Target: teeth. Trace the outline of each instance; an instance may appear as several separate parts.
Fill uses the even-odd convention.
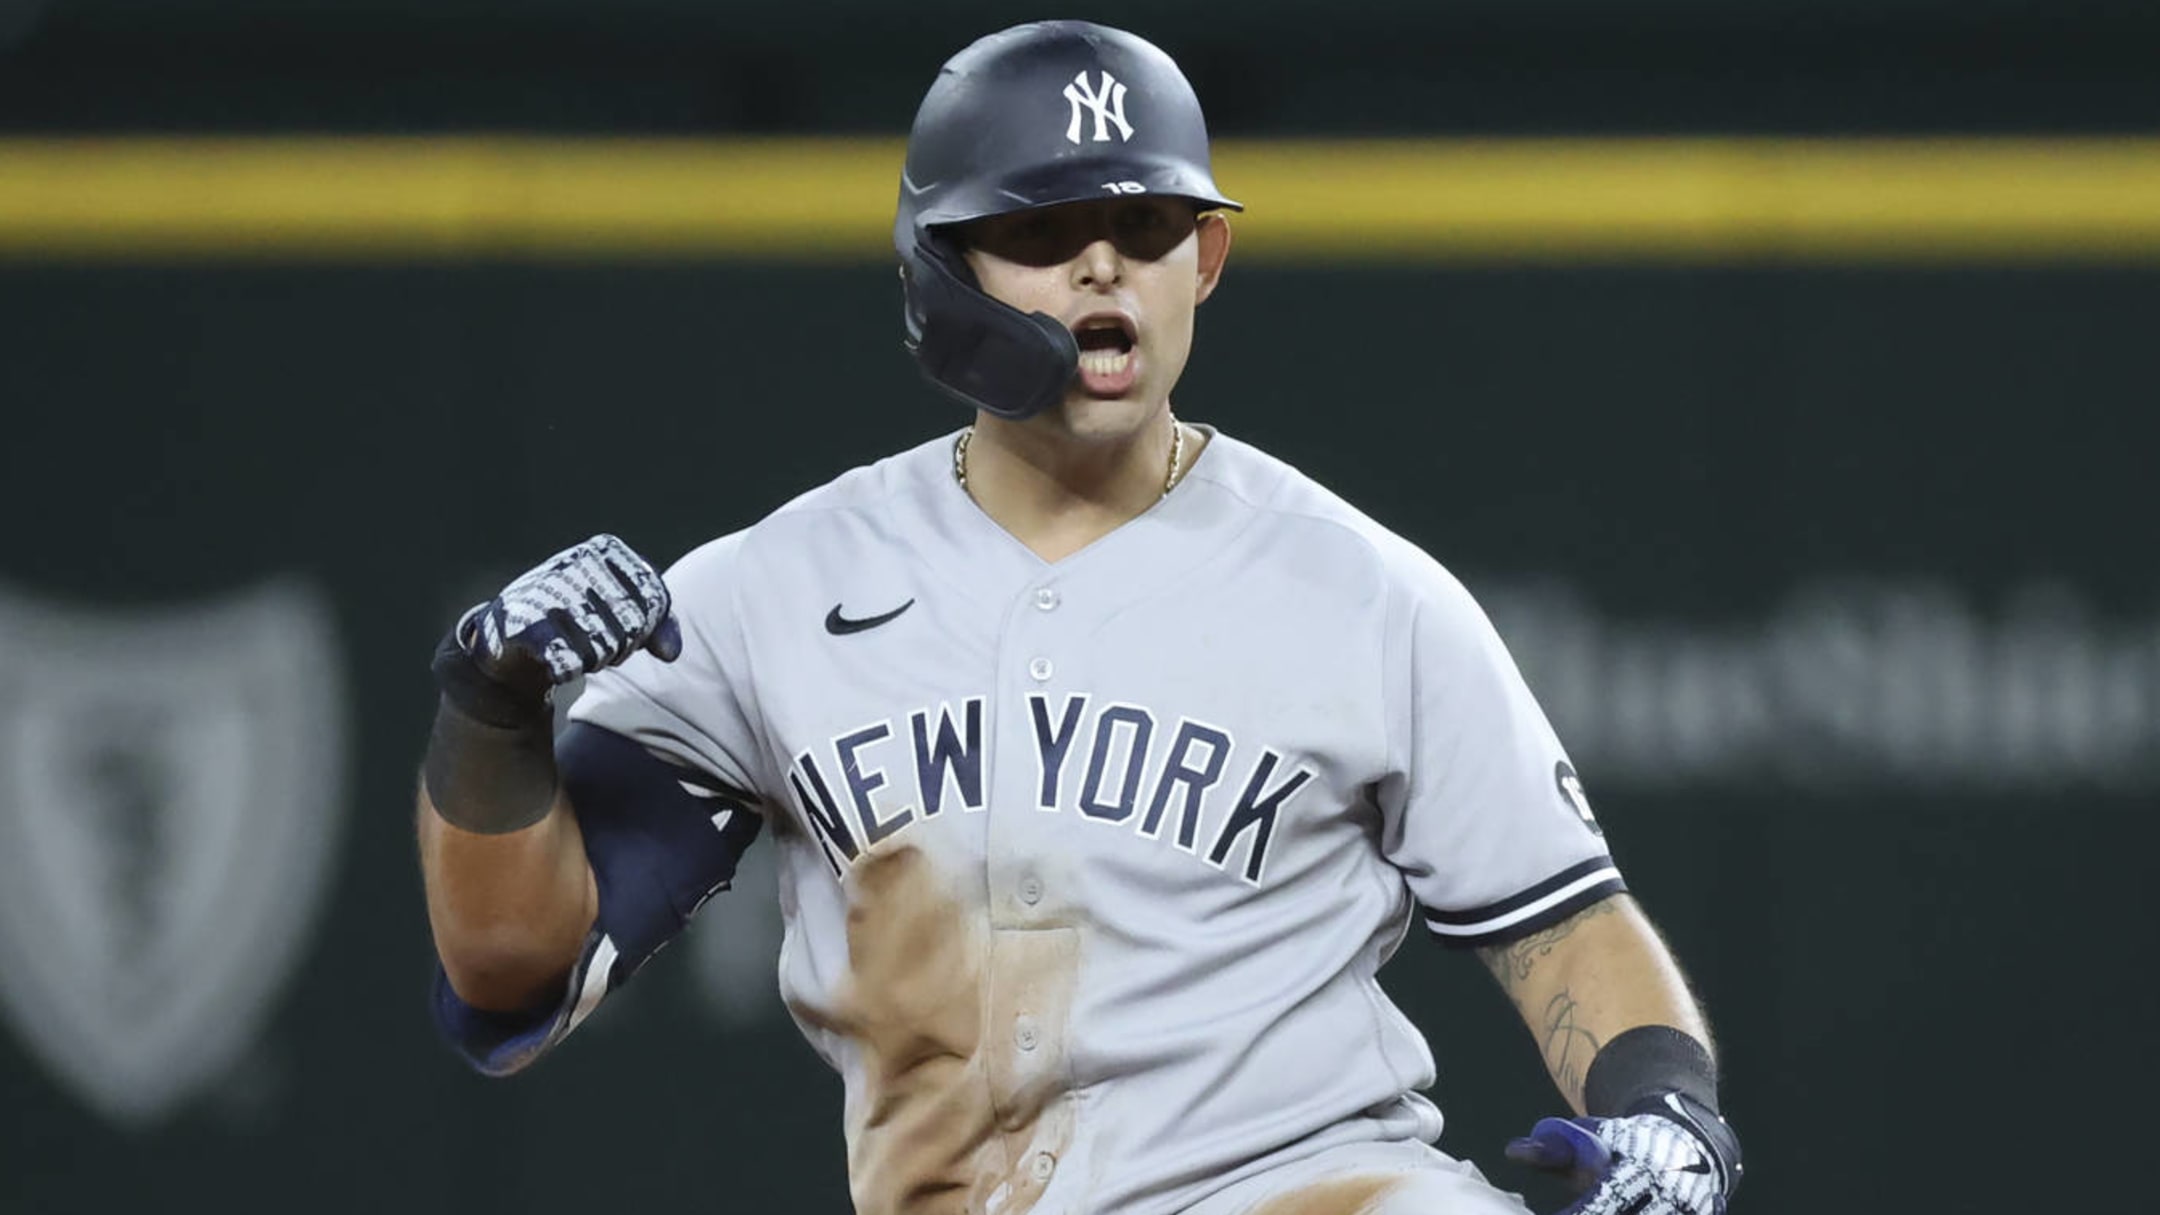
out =
[[[1129,367],[1132,355],[1129,351],[1092,350],[1081,352],[1079,356],[1079,368],[1088,374],[1100,376],[1113,376],[1125,372]]]

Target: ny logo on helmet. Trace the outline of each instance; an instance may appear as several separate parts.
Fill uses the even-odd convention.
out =
[[[1094,115],[1093,142],[1106,142],[1110,140],[1109,128],[1112,123],[1117,127],[1121,141],[1129,140],[1134,132],[1124,113],[1124,101],[1127,88],[1106,71],[1100,72],[1100,84],[1092,89],[1087,82],[1087,73],[1084,69],[1062,90],[1071,107],[1066,139],[1075,144],[1082,143],[1083,106]]]

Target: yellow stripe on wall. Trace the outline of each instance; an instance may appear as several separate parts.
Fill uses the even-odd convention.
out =
[[[1344,262],[1837,261],[2160,260],[2160,139],[1845,140],[1656,138],[1555,140],[1223,141],[1216,147],[1218,182],[1251,209],[1238,222],[1240,260]],[[709,257],[808,260],[886,259],[902,143],[894,139],[585,140],[451,137],[415,138],[0,140],[0,257],[45,260],[312,260]]]

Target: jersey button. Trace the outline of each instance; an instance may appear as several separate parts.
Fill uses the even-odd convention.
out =
[[[1039,1043],[1039,1033],[1035,1022],[1030,1017],[1022,1016],[1017,1019],[1015,1026],[1015,1042],[1022,1052],[1032,1052]]]
[[[1028,670],[1031,677],[1039,683],[1050,679],[1054,670],[1052,663],[1045,657],[1035,657],[1029,664]]]
[[[1058,607],[1060,602],[1060,595],[1054,588],[1048,587],[1038,588],[1035,597],[1035,603],[1038,609],[1046,612],[1051,611]]]
[[[1055,1171],[1056,1162],[1053,1153],[1045,1151],[1036,1153],[1030,1163],[1030,1170],[1034,1179],[1039,1182],[1047,1182]]]
[[[1019,882],[1017,891],[1020,901],[1029,906],[1034,906],[1041,900],[1043,893],[1043,884],[1039,878],[1031,875],[1024,878]]]

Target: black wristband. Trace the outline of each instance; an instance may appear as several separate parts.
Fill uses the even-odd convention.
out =
[[[1681,1092],[1714,1113],[1718,1112],[1716,1068],[1706,1047],[1689,1034],[1669,1026],[1651,1025],[1632,1028],[1614,1037],[1593,1058],[1585,1078],[1585,1111],[1594,1117],[1618,1117],[1634,1111],[1637,1106],[1666,1092]]]
[[[504,834],[528,827],[544,818],[553,806],[558,778],[553,752],[553,712],[547,683],[518,687],[490,678],[459,644],[454,628],[438,648],[431,668],[442,691],[423,764],[423,783],[437,814],[456,827],[481,834]]]
[[[480,834],[504,834],[526,828],[544,819],[553,806],[558,780],[553,751],[552,721],[548,719],[518,727],[499,727],[471,718],[446,696],[440,699],[423,766],[423,782],[437,814],[452,825]]]

